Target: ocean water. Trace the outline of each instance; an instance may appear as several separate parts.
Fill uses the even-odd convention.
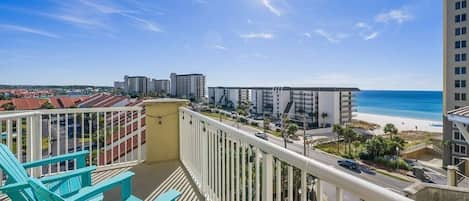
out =
[[[357,92],[356,100],[358,112],[382,115],[395,116],[438,121],[442,121],[442,91],[387,91],[365,90],[363,91]]]

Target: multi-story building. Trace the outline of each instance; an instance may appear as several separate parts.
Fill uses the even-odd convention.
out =
[[[469,101],[467,95],[469,91],[466,85],[468,79],[467,70],[468,63],[467,58],[469,52],[467,46],[468,32],[467,34],[468,21],[467,17],[468,13],[467,0],[444,0],[444,26],[443,28],[444,32],[443,45],[444,49],[443,62],[443,78],[444,82],[443,91],[443,140],[449,142],[450,146],[445,146],[443,157],[443,166],[459,163],[460,159],[469,156],[468,145],[464,138],[453,123],[448,120],[447,112],[461,107],[469,105]]]
[[[360,90],[356,88],[322,88],[300,87],[209,87],[209,103],[224,107],[231,107],[235,110],[241,98],[244,94],[248,94],[249,103],[251,106],[251,113],[256,115],[269,116],[275,119],[280,119],[286,114],[290,120],[296,121],[301,126],[305,120],[308,124],[308,127],[328,127],[334,124],[345,124],[350,122],[353,116],[355,109],[353,92]]]
[[[214,88],[209,88],[209,96],[211,99],[210,98],[209,102],[215,105],[234,109],[238,107],[239,105],[244,104],[249,105],[251,101],[250,98],[250,93],[248,89],[236,88],[212,87]]]
[[[170,92],[170,80],[164,79],[154,79],[152,80],[155,90],[155,92],[158,94],[169,94]]]
[[[126,90],[127,93],[133,95],[141,95],[146,96],[148,92],[148,78],[144,76],[125,76]]]
[[[189,99],[195,101],[201,101],[205,98],[206,92],[206,77],[202,74],[182,74],[178,75],[175,73],[171,73],[170,77],[171,81],[171,96],[181,98]]]

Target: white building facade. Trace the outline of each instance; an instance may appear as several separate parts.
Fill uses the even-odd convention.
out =
[[[279,120],[285,115],[291,120],[296,122],[301,125],[306,121],[308,127],[314,128],[321,127],[329,127],[335,124],[346,124],[350,122],[356,109],[355,108],[353,92],[360,91],[356,88],[322,88],[300,87],[209,87],[209,103],[214,105],[236,109],[238,104],[230,104],[233,102],[239,101],[239,97],[243,97],[243,93],[249,94],[248,98],[252,114],[260,116],[267,116]]]
[[[206,79],[205,75],[201,74],[181,74],[179,75],[175,73],[171,73],[170,77],[171,81],[171,96],[175,97],[188,99],[199,102],[205,100],[206,90]]]

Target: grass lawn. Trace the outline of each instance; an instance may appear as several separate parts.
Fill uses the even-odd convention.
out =
[[[346,149],[348,150],[348,146],[344,143],[339,143],[339,149],[340,151],[338,153],[337,147],[337,143],[335,142],[330,142],[332,143],[327,143],[316,145],[315,148],[319,149],[325,152],[340,156],[347,156]],[[364,149],[364,147],[361,143],[359,147],[354,147],[353,144],[350,146],[352,150],[351,153],[354,158],[358,158],[359,153]]]

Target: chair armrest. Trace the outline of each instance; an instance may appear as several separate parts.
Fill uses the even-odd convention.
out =
[[[120,185],[121,187],[122,196],[127,196],[127,197],[131,196],[129,192],[128,192],[131,188],[131,178],[134,174],[133,172],[127,171],[104,181],[94,185],[90,187],[84,188],[75,195],[71,197],[70,197],[66,200],[75,201],[84,201],[89,199],[95,196],[112,189]],[[126,197],[123,197],[122,200],[126,200]]]
[[[0,192],[4,192],[15,191],[21,190],[27,188],[29,188],[30,187],[28,183],[26,182],[21,182],[17,183],[5,185],[1,187],[0,188]]]
[[[92,171],[96,170],[96,166],[90,166],[88,167],[82,168],[54,175],[45,177],[38,179],[43,183],[45,184],[48,183],[63,180],[71,178],[78,176],[90,175]]]
[[[32,168],[45,165],[56,163],[64,161],[76,159],[79,160],[83,160],[81,161],[77,161],[77,166],[79,169],[78,164],[85,166],[84,165],[85,156],[89,154],[89,151],[80,151],[78,152],[72,153],[56,156],[40,160],[24,163],[22,164],[25,169]]]

